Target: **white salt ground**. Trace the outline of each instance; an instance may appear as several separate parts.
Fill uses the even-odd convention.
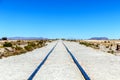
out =
[[[101,52],[102,51],[91,49],[93,48],[86,47],[75,42],[69,42],[65,41],[65,43],[70,50],[77,59],[78,61],[82,66],[88,74],[90,76],[91,80],[120,80],[120,56],[116,56],[109,53]]]

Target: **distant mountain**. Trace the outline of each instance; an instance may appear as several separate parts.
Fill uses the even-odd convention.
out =
[[[8,40],[45,40],[49,38],[37,37],[8,37]]]
[[[93,37],[88,40],[110,40],[106,37]]]

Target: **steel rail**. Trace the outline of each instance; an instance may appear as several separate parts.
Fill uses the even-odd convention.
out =
[[[63,43],[63,44],[65,47],[68,53],[69,53],[77,67],[78,67],[83,76],[85,80],[92,80],[90,78],[82,67],[74,56],[70,51],[67,46]]]
[[[34,77],[40,69],[47,59],[54,49],[56,47],[57,43],[56,43],[54,47],[49,51],[47,55],[43,60],[33,72],[27,80],[33,80]]]

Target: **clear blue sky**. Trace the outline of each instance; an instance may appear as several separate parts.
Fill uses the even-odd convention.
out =
[[[19,36],[28,37],[38,37],[57,38],[80,38],[86,39],[92,37],[97,37],[95,36],[101,37],[99,36],[105,37],[103,36],[110,38],[120,38],[120,1],[118,0],[0,0],[0,37],[6,36],[9,37]]]

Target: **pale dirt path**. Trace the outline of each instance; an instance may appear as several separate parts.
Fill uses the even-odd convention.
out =
[[[81,73],[77,67],[68,53],[65,48],[61,41],[59,41],[56,47],[52,53],[50,55],[45,63],[41,68],[34,78],[33,80],[84,80],[82,75],[81,74]]]
[[[67,41],[64,42],[66,45],[77,59],[78,61],[88,74],[90,76],[91,80],[120,80],[120,56],[115,56],[111,54],[99,51],[100,50],[95,50],[91,48],[87,47],[86,47],[75,42],[65,42]]]
[[[35,51],[30,52],[20,55],[16,56],[12,56],[7,58],[0,59],[0,80],[27,80],[28,78],[36,68],[39,64],[41,62],[51,49],[56,43],[56,41],[51,43],[50,43],[46,46],[39,49],[33,50]]]

